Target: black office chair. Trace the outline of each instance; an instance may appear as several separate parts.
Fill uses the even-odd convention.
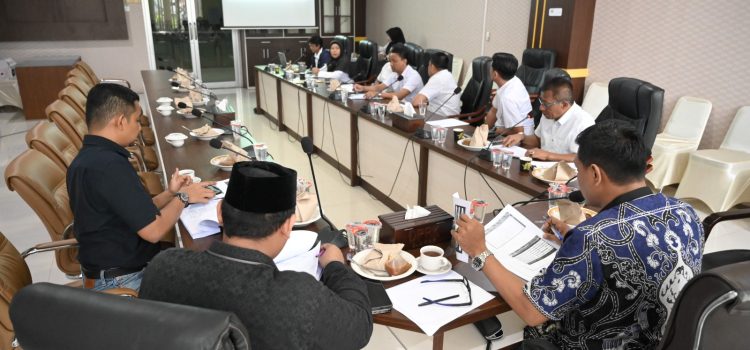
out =
[[[10,306],[10,316],[20,345],[24,350],[69,349],[85,350],[90,349],[151,349],[172,350],[199,349],[204,350],[227,349],[250,349],[250,342],[246,329],[233,313],[175,304],[109,295],[87,290],[45,283],[36,283],[21,289],[14,297]]]
[[[663,104],[664,90],[647,82],[632,78],[619,77],[611,80],[608,87],[609,97],[608,105],[603,109],[596,120],[597,123],[611,119],[616,119],[628,121],[642,134],[645,145],[649,150],[653,146],[660,124]]]
[[[530,96],[534,99],[539,93],[544,82],[545,72],[553,68],[555,64],[555,51],[544,49],[531,48],[524,50],[521,62],[516,73],[519,78],[524,84]]]
[[[425,85],[429,79],[428,68],[429,62],[432,55],[438,52],[441,52],[447,55],[449,59],[448,67],[448,71],[452,72],[453,56],[451,53],[442,50],[436,49],[427,49],[422,52],[419,64],[417,70],[420,75]]]
[[[544,83],[552,79],[560,77],[567,79],[568,81],[572,81],[570,76],[564,69],[558,68],[553,68],[545,72],[543,79]],[[529,114],[533,117],[535,127],[539,125],[542,115],[540,108],[540,102],[538,98],[531,100],[532,110]],[[541,94],[541,90],[539,93]]]
[[[344,35],[337,35],[333,37],[332,41],[337,41],[341,43],[342,43],[343,49],[343,54],[351,54],[352,50],[352,46],[350,38]]]
[[[418,69],[423,52],[424,51],[422,47],[416,44],[407,41],[404,45],[406,49],[406,56],[407,62],[412,68],[416,70]]]
[[[714,268],[733,263],[745,261],[750,261],[750,249],[731,249],[704,254],[702,261],[702,271],[707,271]],[[745,208],[743,209],[734,209],[722,212],[713,213],[706,217],[702,222],[704,230],[704,243],[708,240],[710,234],[715,226],[721,222],[733,220],[745,219],[750,218],[750,209]]]
[[[359,42],[358,47],[359,56],[354,65],[353,71],[351,75],[354,81],[360,84],[368,84],[373,82],[377,76],[376,68],[377,64],[378,47],[377,43],[367,40],[363,40]]]
[[[481,56],[474,59],[471,66],[472,71],[472,75],[470,80],[466,82],[461,95],[462,106],[460,115],[449,116],[452,118],[456,118],[473,125],[481,125],[484,121],[485,113],[489,104],[489,99],[492,86],[492,80],[490,74],[492,61],[491,57]]]

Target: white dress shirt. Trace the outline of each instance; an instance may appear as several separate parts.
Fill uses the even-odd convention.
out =
[[[391,66],[390,62],[386,62],[381,69],[381,70],[376,80],[387,85],[388,84],[393,81],[397,78],[397,74],[394,73]]]
[[[594,125],[595,121],[590,115],[574,102],[573,104],[565,114],[557,120],[552,120],[543,116],[538,126],[535,131],[535,135],[541,139],[541,149],[554,153],[565,154],[577,153],[579,146],[575,141],[579,133],[590,126]]]
[[[397,92],[403,89],[407,89],[411,93],[405,97],[403,101],[411,102],[423,87],[423,83],[421,77],[418,72],[411,67],[412,66],[407,65],[406,68],[402,74],[403,78],[401,81],[396,81],[391,87],[392,91]],[[387,85],[391,83],[397,79],[398,75],[394,74],[387,82],[382,82]]]
[[[426,85],[417,93],[423,95],[429,100],[428,112],[443,116],[450,116],[460,114],[460,108],[461,104],[460,95],[453,95],[457,85],[451,73],[447,69],[443,69],[431,76]],[[439,110],[436,109],[443,105]]]
[[[529,96],[525,86],[519,78],[515,76],[498,89],[492,104],[496,111],[496,121],[495,126],[500,127],[509,128],[520,122],[521,123],[514,127],[524,126],[524,134],[531,135],[534,131],[534,123],[532,119],[527,118],[528,114],[532,109]],[[519,122],[525,118],[525,121]]]
[[[314,54],[314,67],[318,67],[318,61],[321,54],[323,50],[322,48],[315,53]]]

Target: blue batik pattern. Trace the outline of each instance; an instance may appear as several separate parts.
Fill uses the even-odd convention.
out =
[[[679,292],[691,278],[700,272],[703,242],[702,226],[696,213],[689,205],[661,194],[652,194],[614,206],[583,222],[570,231],[552,263],[525,286],[524,291],[533,304],[551,321],[535,328],[527,327],[525,337],[544,337],[565,349],[646,349],[655,347],[660,339],[670,311]]]

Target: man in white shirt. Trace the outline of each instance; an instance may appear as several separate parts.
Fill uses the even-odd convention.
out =
[[[394,95],[400,100],[404,100],[411,103],[414,98],[423,87],[423,83],[421,77],[418,72],[409,66],[406,56],[406,49],[404,45],[399,43],[393,46],[389,55],[389,62],[394,73],[384,81],[370,86],[365,86],[356,84],[353,89],[358,92],[365,91],[367,98],[372,98],[379,95],[384,99],[390,100]],[[390,86],[393,92],[381,92]],[[401,81],[397,81],[399,75],[404,77]]]
[[[512,54],[506,53],[495,53],[492,58],[492,79],[499,87],[493,100],[491,110],[486,114],[485,121],[490,127],[495,126],[497,135],[509,135],[515,133],[522,133],[526,135],[532,135],[534,131],[534,127],[533,120],[528,115],[532,108],[527,90],[523,83],[519,78],[515,76],[518,66],[518,61]]]
[[[527,155],[539,160],[562,161],[573,162],[578,149],[578,144],[574,141],[580,132],[594,124],[594,120],[589,114],[576,104],[573,98],[572,84],[567,78],[554,78],[544,84],[540,98],[540,109],[544,116],[541,120],[533,135],[524,135],[516,134],[506,137],[503,143],[506,147],[521,143],[528,149]]]
[[[412,101],[413,105],[418,108],[421,103],[429,103],[428,111],[431,115],[436,114],[442,116],[450,116],[460,114],[461,99],[459,95],[453,93],[456,89],[457,85],[451,73],[448,69],[450,60],[447,54],[441,52],[437,52],[430,57],[428,65],[428,73],[430,77],[427,83]]]
[[[313,54],[310,58],[307,63],[310,68],[314,74],[318,73],[320,68],[324,67],[331,59],[330,53],[326,50],[323,49],[323,41],[321,37],[317,35],[313,35],[308,41],[308,47]]]

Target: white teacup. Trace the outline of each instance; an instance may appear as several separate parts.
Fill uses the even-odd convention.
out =
[[[190,177],[191,181],[195,182],[194,181],[195,177],[195,171],[191,169],[181,169],[183,170],[179,170],[178,174],[181,175],[185,176],[186,175]]]
[[[424,269],[430,271],[434,271],[438,270],[442,268],[449,263],[444,257],[444,250],[437,246],[431,245],[421,247],[420,252],[420,266]]]

